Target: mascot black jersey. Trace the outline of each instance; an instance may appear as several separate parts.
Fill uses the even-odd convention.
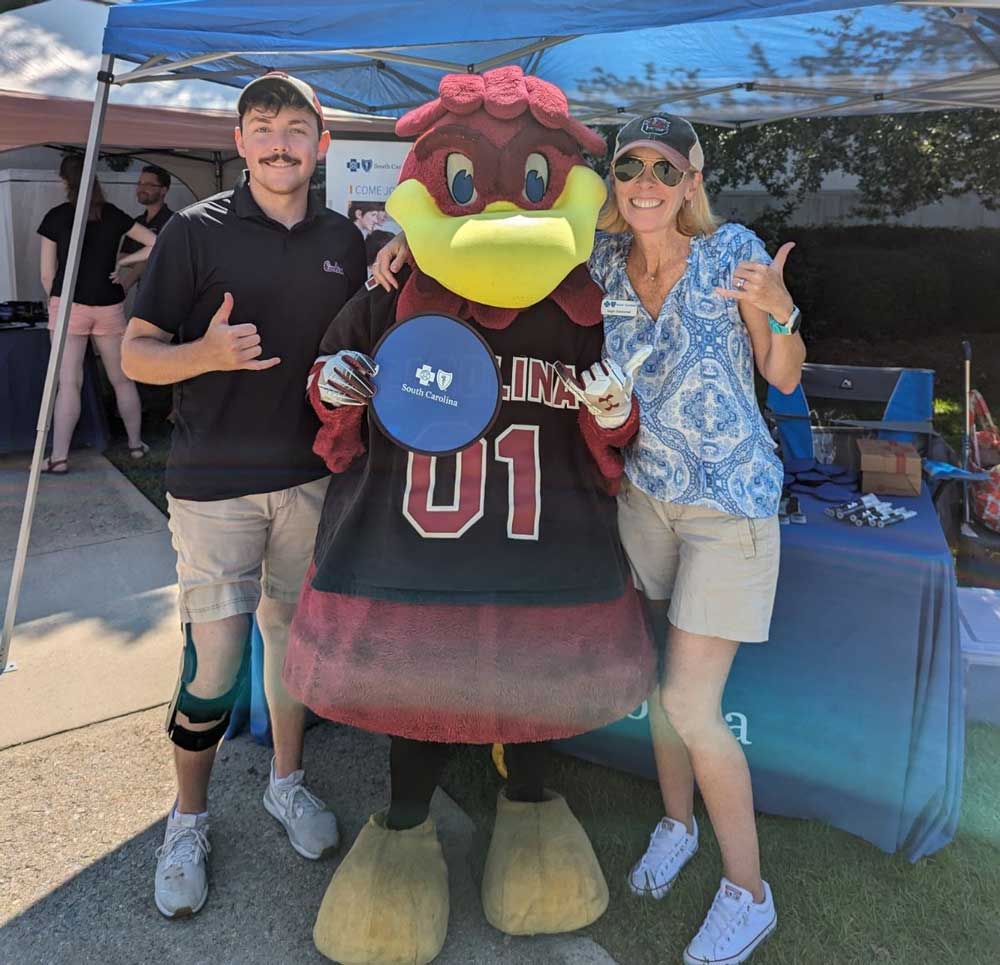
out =
[[[394,444],[373,425],[365,428],[368,455],[335,480],[329,490],[316,545],[313,587],[320,591],[417,602],[493,603],[502,604],[595,602],[620,597],[627,582],[627,567],[618,540],[615,503],[578,428],[578,402],[552,371],[556,360],[577,372],[600,359],[602,329],[568,324],[560,306],[548,299],[520,313],[517,324],[501,330],[479,329],[499,361],[504,395],[498,418],[487,435],[457,455],[436,457],[412,453]],[[338,314],[320,349],[331,354],[348,345],[370,355],[379,338],[395,321],[396,298],[381,290],[360,293]]]

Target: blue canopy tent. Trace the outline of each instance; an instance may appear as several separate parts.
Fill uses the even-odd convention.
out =
[[[275,66],[306,76],[329,106],[396,116],[434,94],[440,75],[513,63],[564,88],[581,120],[615,122],[624,114],[673,104],[700,122],[731,124],[758,123],[790,116],[918,110],[935,106],[1000,106],[1000,1],[982,0],[960,11],[937,0],[919,0],[911,4],[839,3],[821,0],[728,3],[718,0],[663,4],[632,0],[602,9],[581,9],[573,2],[539,5],[517,0],[486,10],[474,6],[460,14],[448,0],[379,4],[376,8],[353,0],[332,8],[315,0],[302,0],[283,8],[280,25],[269,20],[270,5],[262,0],[142,0],[111,10],[103,50],[141,66],[115,76],[119,84],[186,78],[212,80],[238,87]]]
[[[207,79],[237,88],[269,69],[283,68],[310,79],[326,106],[394,117],[434,95],[441,75],[513,63],[564,88],[578,117],[589,122],[617,122],[627,115],[665,108],[678,110],[699,122],[741,127],[793,116],[909,111],[945,107],[1000,107],[1000,0],[981,0],[957,10],[933,0],[890,5],[829,0],[690,0],[668,4],[658,0],[625,0],[615,5],[578,5],[575,0],[555,0],[546,4],[512,0],[501,6],[456,7],[451,0],[400,0],[375,4],[354,1],[294,0],[279,7],[264,0],[139,0],[110,10],[79,199],[63,286],[74,290],[84,221],[109,92],[113,85]],[[4,668],[12,631],[71,298],[61,301],[0,647],[0,672]],[[137,66],[114,73],[116,61]]]

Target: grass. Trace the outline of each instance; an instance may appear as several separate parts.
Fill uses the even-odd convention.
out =
[[[103,455],[151,502],[166,515],[167,509],[165,482],[165,468],[170,445],[171,424],[161,415],[144,415],[142,438],[151,449],[142,460],[133,460],[129,454],[126,437],[120,422],[112,421],[113,439]]]
[[[754,957],[755,965],[848,965],[868,963],[995,965],[1000,959],[1000,921],[996,909],[1000,886],[1000,729],[976,724],[968,732],[964,805],[957,840],[940,852],[913,865],[899,855],[889,856],[857,838],[818,823],[759,815],[758,822],[764,873],[774,889],[781,927]],[[624,885],[627,872],[647,843],[647,835],[663,812],[655,783],[571,758],[554,755],[549,784],[564,793],[591,837],[612,893],[608,912],[586,932],[623,965],[654,965],[679,961],[684,946],[700,925],[722,874],[717,847],[704,807],[697,805],[702,849],[668,897],[661,902],[636,899]],[[483,861],[493,820],[496,794],[501,784],[482,747],[457,751],[444,778],[445,788],[479,826]]]

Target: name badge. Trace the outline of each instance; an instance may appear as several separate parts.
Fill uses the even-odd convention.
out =
[[[638,313],[638,304],[634,301],[609,298],[603,298],[601,305],[602,315],[623,318],[634,318]]]

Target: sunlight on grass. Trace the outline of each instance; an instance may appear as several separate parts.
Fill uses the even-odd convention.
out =
[[[964,803],[957,840],[939,852],[914,864],[899,855],[887,855],[858,838],[819,823],[760,815],[758,821],[764,875],[773,886],[781,924],[773,937],[753,958],[754,965],[846,965],[878,963],[993,965],[998,959],[1000,924],[994,906],[1000,891],[1000,728],[975,724],[968,731]],[[629,894],[625,881],[629,868],[646,846],[648,834],[663,812],[655,783],[568,757],[553,755],[548,783],[564,794],[590,835],[608,881],[612,901],[606,914],[586,932],[622,965],[656,965],[680,961],[683,948],[697,930],[722,875],[717,843],[700,800],[696,809],[701,835],[701,849],[667,898],[660,902],[640,900]],[[487,848],[500,782],[483,748],[467,748],[455,754],[442,784],[476,822],[481,850]]]
[[[958,454],[961,450],[961,440],[964,417],[964,407],[961,399],[939,397],[934,399],[933,406],[933,412],[934,428]]]

